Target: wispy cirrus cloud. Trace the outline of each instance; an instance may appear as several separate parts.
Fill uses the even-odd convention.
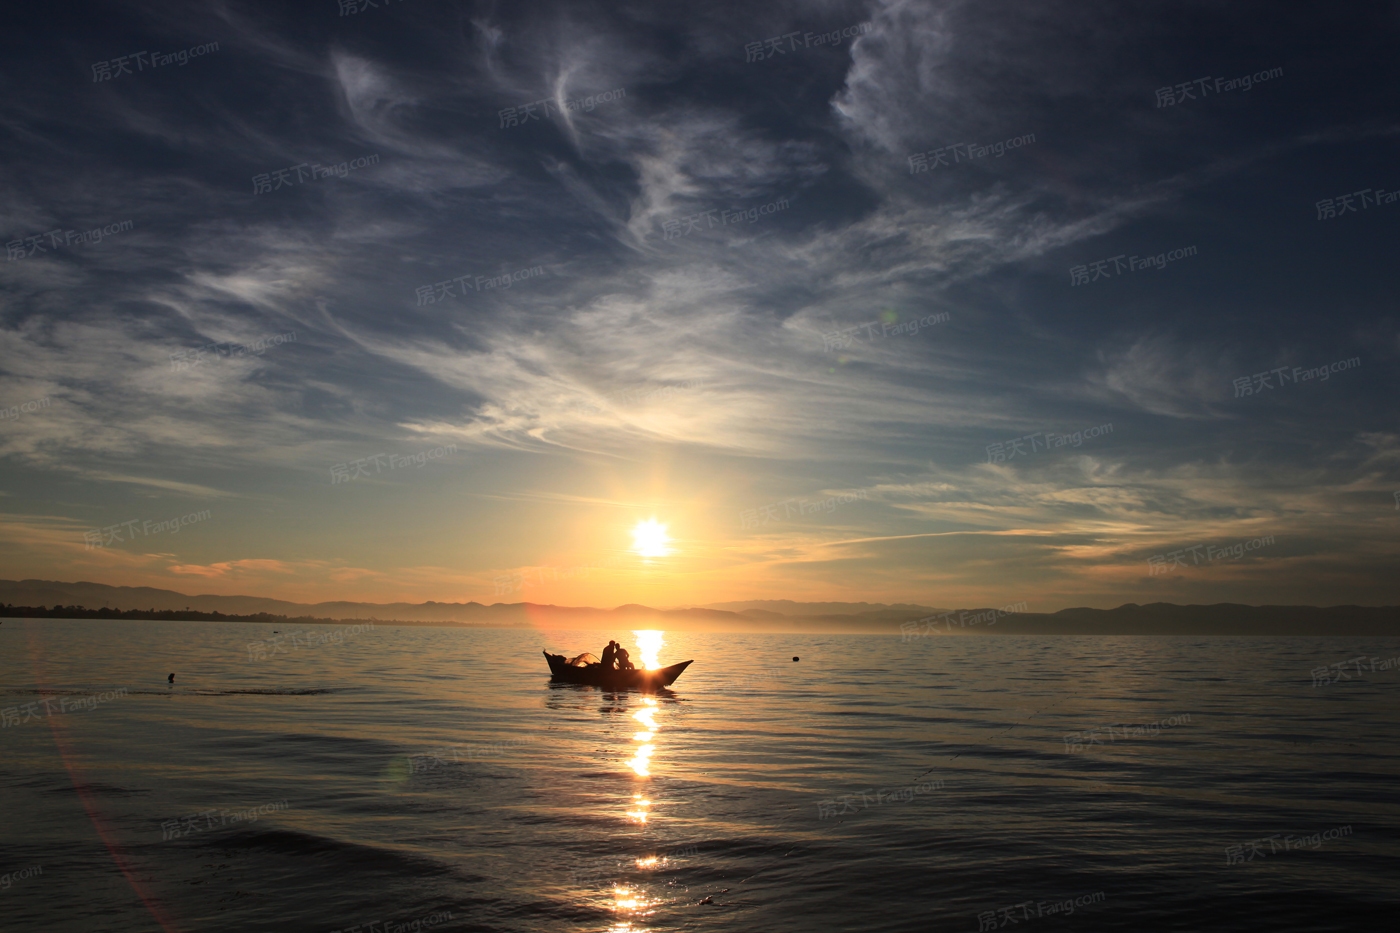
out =
[[[6,239],[133,218],[135,229],[99,244],[0,262],[0,404],[50,397],[44,413],[0,423],[0,492],[33,521],[5,539],[29,576],[136,575],[262,588],[490,599],[493,567],[589,563],[588,547],[626,549],[626,521],[668,511],[691,556],[663,602],[803,594],[930,603],[996,601],[1008,586],[1091,603],[1268,597],[1270,573],[1284,574],[1300,602],[1385,593],[1387,484],[1400,488],[1385,385],[1400,349],[1378,209],[1320,224],[1312,200],[1386,183],[1391,85],[1355,79],[1341,36],[1380,35],[1373,10],[1338,11],[1310,19],[1260,6],[1199,8],[1218,41],[1205,51],[1172,10],[888,1],[868,5],[625,9],[404,7],[370,22],[320,11],[118,6],[120,27],[64,39],[31,10],[15,14],[37,39],[15,59],[16,85],[0,115],[15,182],[0,204]],[[235,509],[156,556],[77,555],[53,521],[85,526],[212,501]],[[1278,526],[1292,543],[1277,556],[1196,578],[1146,579],[1140,566],[1149,549]],[[193,36],[225,44],[198,65],[88,85],[90,62]],[[861,488],[871,497],[824,520],[746,535],[739,510],[825,490]],[[1247,372],[1359,355],[1364,366],[1324,385],[1235,400],[1228,381]],[[1154,87],[1254,67],[1284,66],[1283,81],[1180,108],[1156,108]],[[1198,245],[1191,265],[1072,288],[1068,267],[1096,258]],[[454,463],[332,487],[329,466],[450,442],[464,450]],[[1011,437],[1108,423],[1115,433],[1092,446],[988,465],[985,447]],[[746,41],[868,21],[872,30],[839,47],[746,64]],[[558,599],[628,602],[664,579],[641,567],[562,585]],[[374,153],[381,161],[367,170],[254,195],[253,174]],[[296,343],[176,373],[170,352],[296,330]],[[1030,133],[1034,145],[911,175],[910,153]],[[829,351],[822,334],[876,320],[904,321],[947,312],[938,327]],[[502,129],[500,109],[621,89],[622,99]],[[535,265],[546,275],[424,304],[416,290],[457,276],[492,277]],[[782,212],[667,236],[667,221],[782,200]],[[1311,73],[1259,56],[1259,21],[1277,49],[1338,39]],[[377,534],[387,521],[419,528],[404,541]],[[52,81],[56,61],[79,80]]]

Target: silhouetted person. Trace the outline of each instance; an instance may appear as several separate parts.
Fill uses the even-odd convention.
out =
[[[634,665],[630,662],[629,653],[619,645],[616,650],[616,656],[619,670],[635,670]]]
[[[175,678],[175,674],[171,672],[168,676],[168,683],[173,685]]]
[[[610,670],[614,669],[614,663],[618,649],[618,647],[615,641],[610,640],[602,652],[601,661],[604,670]]]

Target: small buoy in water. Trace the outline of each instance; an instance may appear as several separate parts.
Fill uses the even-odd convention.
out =
[[[797,662],[799,661],[799,657],[795,655],[792,659],[793,662]]]
[[[705,898],[698,902],[698,905],[713,904],[712,896],[706,896]]]
[[[168,683],[173,684],[175,677],[175,673],[170,673],[168,676]]]

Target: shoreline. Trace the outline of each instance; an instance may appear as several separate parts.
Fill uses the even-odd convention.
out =
[[[79,607],[26,607],[0,606],[0,620],[216,622],[259,624],[342,626],[369,623],[378,626],[514,630],[525,629],[543,632],[598,632],[653,629],[680,634],[771,634],[795,636],[831,636],[842,635],[898,639],[912,651],[925,650],[917,646],[946,638],[983,637],[1082,637],[1273,638],[1400,638],[1400,619],[1357,618],[1345,619],[1321,609],[1311,618],[1238,618],[1225,625],[1218,619],[1202,618],[1149,621],[1145,619],[1055,618],[1059,614],[1007,613],[1002,610],[963,610],[963,614],[998,615],[994,622],[916,632],[884,620],[866,620],[864,624],[845,618],[796,617],[741,621],[667,617],[664,613],[650,618],[605,618],[593,613],[569,617],[561,613],[530,621],[387,620],[371,617],[334,618],[281,616],[270,614],[235,615],[214,612],[127,610],[75,610]]]

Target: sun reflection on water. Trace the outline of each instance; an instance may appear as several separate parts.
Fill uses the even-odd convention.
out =
[[[648,743],[639,746],[633,758],[628,762],[637,775],[643,777],[650,777],[650,768],[649,759],[656,749],[653,744]]]
[[[658,899],[650,897],[640,890],[620,884],[613,888],[614,908],[616,912],[630,914],[632,918],[645,917],[654,913],[654,907],[662,902]]]
[[[633,782],[649,781],[652,776],[651,766],[662,724],[657,721],[662,712],[658,699],[652,696],[634,696],[635,708],[629,713],[637,728],[631,734],[631,757],[625,762],[631,771]],[[642,886],[619,882],[612,889],[614,920],[607,933],[648,933],[647,921],[664,901],[648,895]],[[640,666],[652,671],[660,667],[658,654],[664,644],[663,631],[635,631]],[[634,791],[625,812],[627,820],[645,829],[650,819],[653,802],[646,793]],[[635,868],[641,872],[651,872],[666,866],[668,860],[665,856],[650,855],[635,857]],[[644,783],[632,787],[646,787]]]
[[[632,714],[635,719],[646,727],[646,731],[634,733],[633,740],[642,743],[636,749],[633,758],[627,763],[639,777],[650,777],[649,761],[655,750],[655,746],[651,741],[658,729],[655,720],[657,701],[650,697],[643,697],[642,701],[645,705]]]
[[[633,794],[633,809],[626,811],[626,815],[631,818],[636,822],[642,824],[646,824],[648,816],[648,809],[651,805],[651,801],[646,799],[640,794]]]
[[[630,693],[625,702],[636,705],[629,714],[636,725],[630,735],[630,757],[626,759],[633,788],[645,788],[653,775],[652,767],[664,721],[663,708],[656,697]],[[611,889],[613,919],[607,933],[649,933],[648,921],[665,901],[647,894],[647,883],[617,882]],[[649,670],[660,669],[659,653],[664,645],[664,632],[655,630],[634,631],[637,648],[637,666]],[[647,794],[635,789],[625,809],[626,819],[646,832],[654,803]],[[651,873],[668,867],[668,857],[660,855],[645,855],[634,858],[635,869],[655,879]],[[608,712],[620,712],[627,707],[619,703]]]
[[[633,631],[640,656],[642,667],[648,670],[654,670],[661,666],[658,659],[660,650],[664,645],[664,632],[657,630],[637,630]]]

